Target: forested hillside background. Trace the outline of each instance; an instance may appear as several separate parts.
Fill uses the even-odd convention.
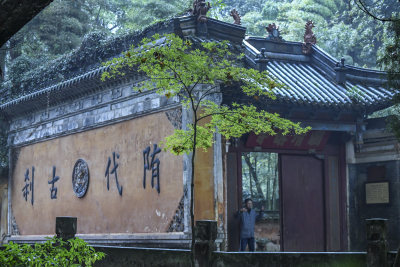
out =
[[[44,10],[13,37],[0,51],[0,61],[2,69],[6,69],[6,75],[4,79],[8,88],[13,87],[32,70],[74,50],[80,46],[83,40],[93,35],[103,38],[110,38],[143,28],[158,21],[185,13],[191,6],[193,1],[183,0],[56,0]],[[241,14],[243,26],[247,27],[247,34],[255,36],[266,36],[265,26],[271,23],[277,23],[284,39],[290,41],[303,41],[305,21],[312,19],[316,26],[314,30],[318,41],[317,45],[336,58],[344,57],[347,64],[363,67],[377,68],[377,59],[383,54],[385,45],[392,41],[391,32],[385,23],[374,20],[359,9],[353,0],[210,0],[213,7],[208,15],[218,19],[229,22],[234,20],[228,15],[234,7]],[[383,12],[400,8],[396,0],[381,0],[376,2],[375,7]]]
[[[81,71],[80,66],[84,63],[100,63],[105,60],[107,55],[113,54],[110,47],[121,46],[125,37],[150,25],[165,19],[185,14],[192,6],[193,0],[55,0],[26,25],[0,49],[0,68],[6,74],[0,76],[0,104],[11,99],[37,90],[72,77]],[[241,14],[243,26],[247,27],[247,35],[266,36],[265,26],[272,22],[278,25],[285,40],[302,42],[305,22],[310,19],[315,22],[314,32],[317,37],[318,46],[337,59],[345,57],[346,63],[361,67],[383,69],[392,73],[392,81],[398,81],[400,51],[399,47],[400,23],[386,23],[374,19],[361,10],[357,4],[360,0],[208,0],[212,6],[208,16],[228,22],[234,22],[228,13],[235,8]],[[362,0],[375,15],[386,18],[398,17],[400,13],[400,2],[396,0]],[[6,148],[0,154],[0,168],[8,166]],[[400,111],[392,108],[377,115],[381,116],[391,114],[399,115]],[[0,146],[7,147],[7,137],[4,131],[0,136]],[[396,133],[400,139],[400,120],[398,115],[394,129],[399,129]],[[381,57],[383,65],[376,64]],[[399,88],[397,83],[391,88]],[[400,102],[400,97],[394,101]]]

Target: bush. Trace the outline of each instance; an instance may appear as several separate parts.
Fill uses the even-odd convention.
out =
[[[0,266],[77,266],[92,266],[93,263],[104,258],[105,254],[101,252],[97,252],[83,240],[78,238],[74,238],[67,241],[63,241],[58,237],[49,238],[45,243],[35,243],[34,245],[24,244],[18,244],[11,242],[3,246],[5,247],[0,252]]]

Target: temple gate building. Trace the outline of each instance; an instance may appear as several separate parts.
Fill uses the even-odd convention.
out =
[[[245,27],[208,18],[201,26],[193,15],[160,22],[143,31],[105,41],[93,37],[86,39],[80,48],[66,58],[54,62],[54,67],[21,85],[23,96],[11,97],[4,91],[0,110],[6,119],[10,150],[9,157],[8,191],[2,194],[1,232],[5,241],[34,242],[54,233],[55,216],[74,216],[78,218],[78,236],[94,244],[181,248],[189,247],[191,234],[189,213],[190,161],[188,156],[176,156],[160,150],[160,142],[175,130],[185,127],[190,120],[189,114],[176,99],[170,99],[152,92],[137,93],[132,88],[145,78],[132,71],[123,77],[105,82],[100,81],[101,73],[107,69],[99,64],[118,55],[142,39],[156,34],[173,33],[197,42],[208,40],[229,40],[238,51],[245,52],[244,63],[249,67],[268,71],[289,88],[276,90],[277,100],[253,103],[260,108],[312,127],[312,131],[302,136],[273,136],[249,134],[238,139],[224,140],[217,133],[213,147],[206,152],[200,151],[196,158],[195,189],[195,220],[205,219],[218,221],[218,242],[221,250],[238,250],[239,226],[235,214],[246,197],[253,197],[256,209],[266,206],[266,212],[256,227],[258,249],[273,251],[334,251],[365,250],[364,219],[370,217],[385,217],[389,219],[390,249],[396,248],[399,234],[399,161],[398,141],[386,131],[381,119],[367,120],[368,115],[390,106],[392,93],[385,88],[385,73],[351,66],[333,58],[317,47],[311,24],[304,43],[283,41],[274,25],[269,25],[267,38],[245,36]],[[238,100],[254,101],[243,96],[228,94],[221,88],[220,104],[228,104]],[[37,80],[48,82],[42,88]]]

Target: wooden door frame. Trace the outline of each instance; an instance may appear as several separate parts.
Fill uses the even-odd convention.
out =
[[[322,160],[323,170],[323,182],[324,218],[324,245],[326,252],[328,249],[328,243],[327,223],[329,208],[327,198],[329,193],[328,182],[329,177],[326,166],[327,162],[326,158],[329,156],[338,156],[338,176],[339,204],[340,226],[340,251],[347,251],[348,245],[348,241],[347,236],[348,232],[347,225],[347,190],[345,145],[344,143],[337,146],[336,151],[333,151],[325,149],[316,153],[310,154],[309,151],[299,150],[269,149],[264,149],[256,150],[240,146],[236,148],[230,146],[229,153],[236,153],[237,167],[237,193],[238,195],[237,202],[238,207],[242,207],[242,161],[241,159],[242,153],[249,152],[278,153],[279,183],[280,205],[280,227],[282,228],[282,189],[282,180],[281,161],[280,159],[281,155],[304,156],[312,156]],[[283,250],[284,244],[283,236],[281,230],[280,237],[281,251]],[[316,157],[316,155],[322,155],[323,159]]]

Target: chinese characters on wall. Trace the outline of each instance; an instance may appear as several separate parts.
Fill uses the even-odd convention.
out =
[[[35,204],[34,203],[34,173],[35,169],[33,165],[32,167],[31,178],[29,178],[29,167],[26,171],[24,180],[25,184],[22,190],[23,194],[23,196],[27,202],[29,193],[31,194],[31,205]]]
[[[116,163],[116,158],[119,159],[120,155],[114,152],[113,153],[113,167],[110,173],[111,159],[112,158],[108,157],[107,169],[106,167],[105,177],[107,178],[107,190],[109,190],[109,174],[114,175],[116,181],[116,185],[120,196],[121,195],[122,197],[122,191],[123,187],[119,185],[118,178],[117,170],[120,164]]]
[[[59,176],[54,175],[56,174],[56,168],[57,167],[53,166],[53,173],[52,178],[49,182],[48,180],[48,184],[51,184],[50,193],[51,191],[51,199],[57,199],[57,188],[54,184],[60,179]]]
[[[159,194],[160,192],[159,174],[159,170],[160,160],[155,156],[162,151],[161,150],[161,149],[157,147],[157,144],[153,144],[153,151],[154,152],[150,153],[151,151],[150,147],[148,147],[144,150],[143,151],[144,165],[143,184],[143,188],[146,188],[146,172],[147,170],[151,170],[151,187],[154,188],[154,180],[155,178],[157,182],[156,189]],[[151,159],[150,164],[149,161],[149,156]]]
[[[160,161],[157,156],[161,151],[157,144],[153,144],[153,152],[149,145],[143,152],[143,160],[144,164],[143,173],[143,188],[146,188],[146,172],[151,170],[151,187],[156,189],[159,194],[160,192],[160,169],[159,171]],[[72,174],[72,180],[73,190],[78,197],[83,197],[87,190],[89,182],[89,169],[87,163],[80,158],[75,164]],[[122,197],[123,187],[118,180],[118,171],[119,165],[118,161],[121,156],[116,152],[112,152],[112,158],[108,156],[105,173],[107,189],[108,191],[110,188],[110,175],[115,179],[116,185],[119,195]],[[27,202],[30,196],[31,205],[34,205],[34,178],[35,168],[33,165],[30,171],[29,167],[24,174],[24,185],[22,189],[22,195],[26,202]],[[56,175],[57,168],[53,165],[51,178],[46,182],[50,187],[50,199],[57,199],[58,188],[57,183],[61,178]]]

